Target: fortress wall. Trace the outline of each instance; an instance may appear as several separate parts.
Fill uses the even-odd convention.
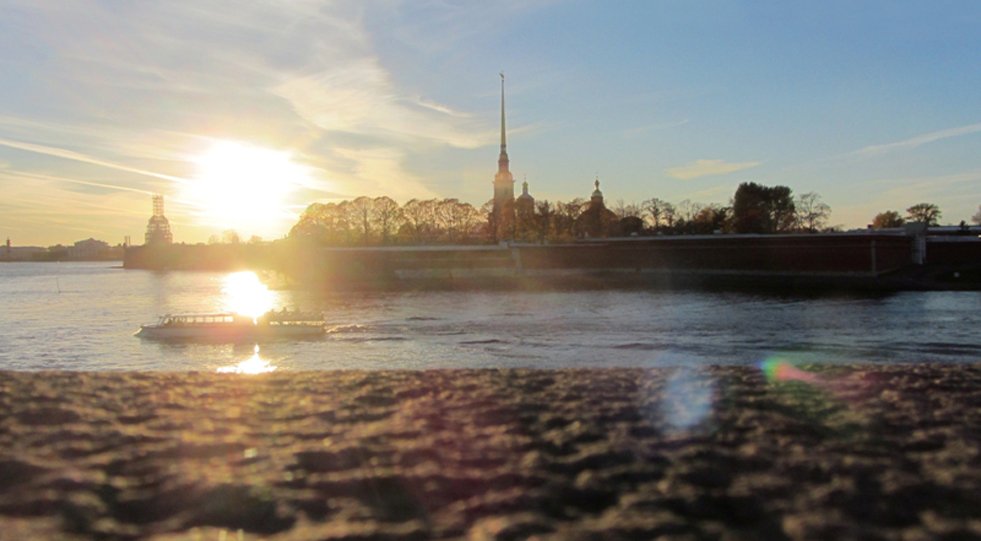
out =
[[[912,266],[913,237],[893,234],[862,234],[822,235],[725,235],[615,239],[599,239],[559,245],[490,245],[329,248],[289,244],[136,247],[126,251],[125,268],[228,271],[241,269],[276,270],[297,283],[335,288],[476,287],[512,287],[527,282],[529,287],[556,285],[656,285],[663,282],[671,284],[690,278],[696,283],[717,284],[722,276],[768,284],[774,276],[787,283],[816,278],[833,285],[837,283],[876,287],[883,276],[892,276],[893,287],[917,287],[914,282],[900,284],[893,272],[918,274],[938,266],[981,265],[981,242],[976,239],[927,239],[927,267]]]
[[[949,236],[951,237],[927,237],[927,263],[934,265],[960,265],[973,263],[981,266],[981,238],[973,237]]]
[[[524,268],[546,269],[553,268],[609,269],[613,268],[714,270],[758,272],[855,273],[877,274],[910,264],[910,238],[894,236],[725,236],[709,237],[619,240],[558,247],[544,246],[519,248]]]

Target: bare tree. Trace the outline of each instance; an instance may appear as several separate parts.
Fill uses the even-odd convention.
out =
[[[667,228],[671,228],[673,227],[677,217],[675,205],[667,202],[662,202],[661,214]]]
[[[651,223],[655,231],[660,229],[662,221],[664,220],[664,211],[665,207],[671,204],[657,198],[652,198],[642,203],[644,210],[651,219]]]
[[[695,218],[707,205],[687,199],[684,199],[678,205],[678,211],[680,214],[680,218],[684,219],[687,222],[692,222]]]
[[[622,219],[628,217],[635,216],[639,217],[641,213],[639,205],[632,203],[629,204],[625,203],[623,199],[618,199],[612,210],[616,214],[618,218]]]
[[[981,205],[979,205],[978,210],[972,217],[973,222],[977,225],[981,225]]]
[[[831,212],[830,206],[821,201],[820,195],[813,192],[798,195],[795,205],[796,219],[798,227],[808,232],[816,232],[825,227]]]

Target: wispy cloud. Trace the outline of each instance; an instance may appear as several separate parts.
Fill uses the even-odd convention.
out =
[[[762,162],[757,161],[732,163],[714,159],[700,159],[688,164],[667,169],[664,171],[670,176],[682,180],[688,180],[706,176],[712,176],[723,175],[760,166]]]
[[[426,142],[463,148],[476,148],[488,142],[488,133],[480,133],[469,119],[469,115],[463,115],[444,106],[435,106],[400,94],[388,73],[375,57],[364,57],[342,65],[327,67],[318,73],[291,78],[273,88],[272,92],[290,103],[297,114],[311,123],[329,132],[357,133],[403,145]]]
[[[0,146],[26,151],[108,168],[117,170],[179,183],[186,183],[187,181],[179,177],[149,171],[103,160],[77,152],[49,146],[23,142],[0,138]]]
[[[882,154],[898,150],[910,150],[921,146],[927,144],[947,139],[981,132],[981,123],[978,123],[969,125],[926,133],[904,140],[885,144],[866,146],[853,154],[869,156]]]

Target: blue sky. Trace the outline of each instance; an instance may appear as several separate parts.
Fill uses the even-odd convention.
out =
[[[150,193],[164,193],[177,240],[196,243],[229,227],[268,238],[281,237],[308,203],[364,195],[389,195],[402,202],[414,197],[454,197],[479,205],[489,199],[496,165],[500,69],[506,71],[510,162],[517,181],[527,179],[537,199],[588,197],[597,174],[608,201],[638,202],[652,197],[726,204],[741,181],[788,185],[797,193],[818,192],[832,208],[831,223],[862,228],[878,212],[926,201],[940,205],[945,223],[969,220],[981,203],[981,5],[975,1],[885,2],[667,1],[607,2],[526,0],[513,2],[264,0],[245,2],[164,2],[0,0],[0,233],[19,245],[65,243],[92,236],[116,243],[128,234],[139,243],[150,211]],[[263,170],[267,178],[220,187],[277,184],[276,198],[261,190],[235,207],[272,200],[265,219],[244,220],[215,210],[216,202],[200,195],[201,162],[229,141],[240,146],[237,171]],[[290,163],[280,175],[274,164]]]

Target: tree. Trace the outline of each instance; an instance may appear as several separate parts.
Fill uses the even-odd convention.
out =
[[[813,192],[809,192],[798,196],[795,205],[797,226],[802,230],[813,233],[818,231],[825,227],[831,212],[831,207],[822,202],[819,195]]]
[[[981,205],[979,205],[978,210],[972,217],[973,222],[977,225],[981,225]]]
[[[416,199],[411,199],[405,203],[402,208],[402,212],[405,219],[404,226],[412,237],[415,242],[421,242],[423,235],[425,231],[428,218],[428,210],[425,201],[421,201]]]
[[[485,237],[492,240],[496,241],[497,225],[497,217],[494,211],[495,200],[492,198],[484,203],[480,208],[479,211],[481,215],[486,217],[486,231]]]
[[[713,204],[701,208],[688,223],[689,232],[695,234],[710,234],[724,229],[727,220],[731,209],[719,205]]]
[[[553,207],[548,200],[536,201],[537,219],[537,230],[539,242],[544,242],[546,239],[551,237],[554,212]]]
[[[360,231],[362,244],[368,244],[371,233],[371,218],[373,214],[373,200],[365,196],[360,196],[350,202],[349,209],[351,216],[350,221],[355,224]]]
[[[657,198],[652,198],[642,203],[643,209],[650,216],[653,229],[656,231],[660,229],[662,221],[665,220],[666,207],[670,206],[670,204]]]
[[[620,219],[618,224],[619,234],[626,236],[638,236],[643,232],[644,226],[643,220],[637,216],[627,216]]]
[[[693,221],[695,217],[705,206],[704,204],[686,199],[678,203],[677,210],[680,218],[687,222]]]
[[[567,203],[559,202],[555,203],[555,210],[553,218],[553,222],[555,238],[561,240],[567,240],[573,238],[575,234],[573,227],[577,219],[585,210],[588,206],[587,202],[579,197]]]
[[[665,224],[668,229],[672,228],[676,219],[676,210],[673,204],[664,201],[661,209],[662,215],[662,219],[664,220]]]
[[[629,217],[639,217],[641,214],[640,206],[632,203],[628,204],[621,199],[619,199],[611,210],[621,219]]]
[[[774,232],[787,232],[793,230],[796,220],[796,212],[794,200],[791,188],[784,186],[775,186],[770,189],[770,210],[772,214],[772,219]]]
[[[942,214],[938,207],[934,204],[928,203],[919,203],[906,209],[907,213],[907,220],[911,222],[921,222],[925,223],[929,226],[934,226],[938,225],[938,220],[941,218]]]
[[[880,213],[876,215],[872,223],[872,229],[896,228],[904,225],[905,221],[899,213],[895,211],[889,210]]]
[[[226,230],[222,233],[222,240],[224,244],[240,244],[240,235],[234,230],[230,229]]]
[[[773,233],[792,230],[796,217],[795,205],[791,189],[785,186],[779,186],[769,187],[750,182],[740,184],[733,198],[733,227],[736,233]]]
[[[382,243],[388,243],[394,231],[398,231],[403,219],[401,208],[394,200],[386,196],[374,198],[372,206],[372,221],[374,225],[381,234]]]
[[[445,233],[451,242],[470,238],[480,219],[480,212],[468,203],[462,203],[455,199],[445,199],[438,203],[436,211],[438,219],[439,229]]]

